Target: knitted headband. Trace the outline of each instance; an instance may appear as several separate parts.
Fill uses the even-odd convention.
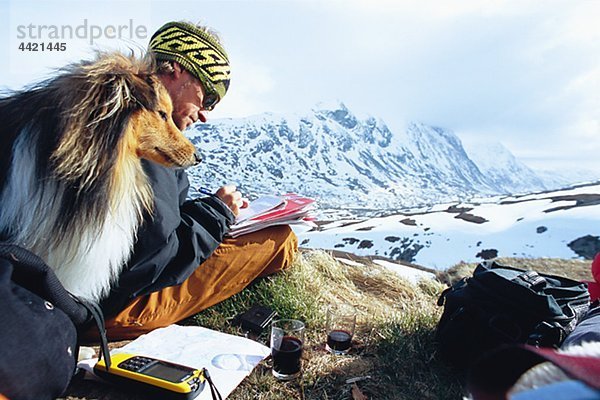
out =
[[[202,30],[191,24],[183,22],[171,22],[164,25],[154,33],[150,41],[150,48],[156,59],[173,61],[177,62],[202,82],[207,96],[213,94],[218,96],[219,101],[223,98],[229,86],[230,80],[230,69],[228,57],[224,49],[211,34]]]

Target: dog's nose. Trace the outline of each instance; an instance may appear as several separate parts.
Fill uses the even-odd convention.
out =
[[[195,165],[199,164],[202,160],[202,158],[201,154],[197,149],[194,154],[194,165]]]

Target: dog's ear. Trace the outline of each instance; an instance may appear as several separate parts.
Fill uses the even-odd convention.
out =
[[[61,132],[63,136],[58,147],[53,151],[52,158],[55,174],[65,180],[81,179],[83,183],[78,186],[80,192],[88,189],[87,185],[97,181],[97,176],[102,175],[112,165],[117,153],[114,151],[125,132],[131,116],[136,109],[145,108],[154,109],[153,104],[158,102],[156,91],[147,80],[150,74],[145,64],[119,54],[101,54],[97,60],[74,65],[69,71],[55,80],[53,84],[59,92],[57,96],[60,100],[60,108],[66,111]],[[90,157],[86,154],[96,154],[96,165],[89,162]]]
[[[76,71],[83,74],[82,86],[84,86],[83,91],[88,96],[107,96],[111,105],[131,110],[140,108],[155,109],[158,103],[158,90],[159,80],[152,72],[152,66],[149,61],[136,59],[132,56],[128,57],[124,55],[115,53],[99,53],[97,60],[83,64]],[[93,88],[95,86],[102,89]],[[103,102],[97,104],[104,104]]]
[[[159,99],[158,92],[158,87],[159,83],[158,79],[155,75],[147,73],[143,73],[130,76],[131,79],[127,82],[131,94],[138,106],[140,106],[146,109],[153,110],[157,108]]]

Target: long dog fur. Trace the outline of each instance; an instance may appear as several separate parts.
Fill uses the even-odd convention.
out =
[[[55,272],[65,287],[74,294],[96,302],[106,295],[130,256],[143,215],[151,211],[153,203],[152,190],[142,168],[140,158],[146,158],[170,167],[185,167],[197,162],[195,147],[178,130],[171,119],[172,105],[167,92],[153,72],[153,65],[149,58],[141,60],[115,53],[99,55],[96,60],[72,65],[51,80],[0,99],[0,234],[3,239],[28,249],[43,258]]]

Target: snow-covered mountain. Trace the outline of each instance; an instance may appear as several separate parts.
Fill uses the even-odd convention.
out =
[[[227,183],[236,183],[246,193],[257,195],[281,192],[295,192],[316,198],[323,208],[393,209],[466,199],[476,195],[490,195],[542,190],[546,188],[541,180],[528,168],[518,161],[504,148],[497,150],[493,156],[482,156],[475,161],[467,153],[458,137],[449,130],[416,122],[408,123],[403,131],[393,133],[382,120],[371,117],[360,120],[341,102],[332,106],[315,108],[304,115],[278,115],[267,113],[247,118],[217,120],[211,123],[197,125],[186,133],[203,154],[204,162],[190,171],[192,178],[192,186],[217,186]]]
[[[492,183],[495,187],[501,189],[505,193],[525,193],[545,188],[549,188],[546,181],[542,179],[531,169],[520,161],[505,147],[500,142],[490,143],[464,144],[465,149],[469,157],[478,167],[481,173],[485,176],[487,181]],[[552,188],[563,187],[567,185],[561,185],[559,186],[552,186]],[[577,181],[570,181],[565,184],[571,184]]]
[[[535,174],[542,179],[545,185],[549,188],[564,188],[574,183],[592,183],[600,180],[600,176],[597,172],[578,168],[574,165],[572,168],[559,170],[552,170],[534,169]]]

